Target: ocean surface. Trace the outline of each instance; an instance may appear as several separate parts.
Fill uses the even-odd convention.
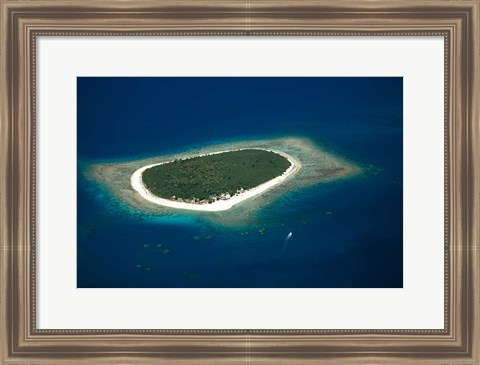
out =
[[[77,287],[84,288],[347,288],[398,288],[403,286],[403,242],[402,129],[403,79],[397,77],[385,78],[125,78],[79,77],[77,81],[78,164],[77,211]],[[325,149],[361,166],[366,172],[353,178],[320,184],[280,197],[262,209],[252,221],[242,226],[224,226],[179,213],[167,218],[134,212],[112,196],[100,185],[85,179],[82,169],[90,163],[127,160],[166,154],[206,144],[290,136],[306,137]]]

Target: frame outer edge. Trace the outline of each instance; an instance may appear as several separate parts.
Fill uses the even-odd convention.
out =
[[[480,364],[480,290],[477,289],[480,285],[480,171],[480,166],[479,162],[480,152],[480,1],[476,1],[472,9],[471,26],[471,40],[472,54],[471,59],[472,77],[470,95],[468,102],[471,107],[471,126],[472,166],[472,220],[470,223],[472,227],[471,245],[470,249],[471,259],[471,275],[472,283],[469,289],[472,294],[471,304],[473,308],[471,310],[472,314],[470,339],[471,343],[471,354],[474,364]]]
[[[15,110],[12,98],[29,98],[28,90],[24,90],[26,80],[14,90],[10,89],[14,79],[21,80],[23,76],[9,74],[8,69],[20,72],[23,64],[15,67],[12,56],[6,53],[9,42],[21,52],[28,52],[20,43],[20,39],[9,33],[15,25],[8,16],[8,6],[4,0],[0,0],[1,37],[0,54],[0,100],[4,107],[0,108],[0,266],[0,364],[7,364],[3,361],[22,361],[26,363],[70,363],[74,360],[55,360],[55,354],[39,355],[37,359],[21,356],[9,358],[12,347],[12,319],[7,312],[7,301],[14,303],[7,295],[8,285],[20,286],[21,296],[27,295],[27,288],[21,289],[21,284],[11,282],[12,268],[12,259],[16,258],[17,270],[24,253],[12,245],[25,243],[29,233],[13,226],[13,221],[9,214],[13,211],[18,218],[28,205],[25,199],[28,194],[27,187],[21,185],[16,189],[9,173],[17,174],[24,178],[29,161],[23,162],[18,160],[23,156],[28,158],[27,146],[14,146],[14,133],[28,144],[27,136],[29,132],[24,129],[15,131],[14,120],[18,120],[19,116],[14,117]],[[470,326],[462,329],[468,339],[465,357],[451,358],[447,355],[443,358],[424,358],[417,363],[425,364],[442,364],[440,363],[479,365],[480,307],[479,308],[480,292],[473,287],[480,284],[479,252],[480,222],[480,168],[476,164],[480,151],[480,140],[479,99],[480,71],[479,56],[480,44],[479,24],[480,14],[478,1],[467,1],[463,3],[471,5],[470,14],[467,18],[467,43],[461,45],[470,49],[462,63],[468,67],[471,80],[462,79],[467,95],[462,98],[466,103],[467,108],[460,111],[466,127],[466,155],[470,160],[463,162],[470,173],[467,178],[469,187],[467,196],[470,200],[466,212],[468,216],[468,230],[464,239],[465,245],[462,249],[468,249],[468,265],[462,268],[468,277],[468,284],[465,289],[472,295],[468,299],[467,309]],[[366,354],[362,360],[352,357],[350,362],[384,364],[408,362],[408,356],[416,356],[407,352],[401,358],[391,358],[391,362],[384,357],[379,358],[377,353],[370,355]],[[102,359],[95,357],[95,363],[125,362],[134,363],[152,363],[153,359],[142,358],[141,354],[132,357],[111,354]],[[246,337],[245,357],[248,364],[251,358],[263,363],[286,363],[286,359],[256,357],[248,352],[250,335]],[[170,363],[210,363],[214,361],[206,356],[199,359],[183,360],[172,358]],[[328,358],[322,360],[294,358],[294,354],[284,353],[293,361],[308,363],[328,363]],[[17,336],[21,333],[28,336],[28,328],[14,330]],[[93,354],[82,359],[87,363],[93,363]],[[48,2],[32,0],[32,5],[46,4]],[[113,1],[109,3],[120,6],[120,2]],[[224,361],[234,362],[226,355]],[[29,301],[28,296],[23,298],[24,304]],[[334,362],[341,359],[336,357],[329,360]],[[95,1],[86,1],[85,4],[95,4]],[[15,4],[26,4],[23,0]],[[17,238],[21,242],[14,242],[13,238]],[[467,254],[459,250],[458,255]],[[349,358],[342,357],[343,363]],[[16,194],[9,195],[14,189]],[[19,202],[17,208],[12,205]],[[418,353],[424,356],[428,353]],[[106,2],[98,1],[101,5]],[[160,355],[163,360],[168,359]],[[416,363],[414,358],[409,359]],[[23,111],[28,114],[28,110]]]
[[[0,1],[0,27],[1,25],[0,38],[0,364],[6,360],[6,356],[5,352],[7,347],[6,340],[7,336],[6,319],[6,306],[2,298],[6,298],[6,279],[7,281],[6,264],[6,221],[7,212],[6,203],[6,187],[7,183],[6,179],[7,171],[5,156],[7,156],[7,148],[8,144],[7,137],[8,130],[6,124],[7,119],[6,102],[7,75],[6,74],[6,46],[5,48],[7,30],[4,4]]]
[[[9,194],[10,185],[9,172],[11,168],[11,142],[12,144],[10,123],[11,101],[9,97],[9,86],[12,82],[11,78],[11,74],[8,73],[9,63],[7,48],[9,32],[9,21],[8,17],[9,13],[6,5],[3,0],[0,0],[0,112],[0,364],[3,364],[9,358],[10,348],[10,336],[11,322],[9,321],[8,304],[9,281],[11,278],[11,272],[9,272],[10,244],[10,222],[9,213],[11,205],[11,200]]]

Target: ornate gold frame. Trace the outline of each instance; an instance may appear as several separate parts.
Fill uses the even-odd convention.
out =
[[[316,0],[231,1],[225,0],[83,0],[0,0],[1,51],[0,72],[0,274],[0,364],[91,364],[95,363],[180,364],[244,363],[251,364],[480,364],[480,264],[479,260],[480,142],[479,133],[480,37],[479,32],[480,0],[451,1],[433,0],[364,0],[352,1]],[[57,36],[117,35],[274,36],[364,35],[375,36],[396,35],[400,36],[441,35],[445,40],[445,237],[445,328],[440,330],[198,330],[44,330],[36,328],[35,307],[35,126],[36,104],[35,65],[36,37]]]

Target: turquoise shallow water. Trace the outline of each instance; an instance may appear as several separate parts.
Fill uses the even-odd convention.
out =
[[[77,287],[364,287],[403,287],[402,202],[402,78],[84,78],[78,78],[78,155],[80,161],[118,160],[163,154],[209,143],[282,136],[301,135],[363,166],[376,166],[366,173],[354,178],[318,185],[282,195],[264,208],[244,226],[223,226],[189,215],[153,216],[133,211],[115,200],[98,185],[83,179],[79,163],[78,197]],[[285,246],[285,239],[290,231],[292,235]]]

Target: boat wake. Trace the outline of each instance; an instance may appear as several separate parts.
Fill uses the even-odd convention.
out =
[[[282,253],[285,253],[287,249],[289,240],[290,240],[293,234],[291,231],[286,237],[284,241],[283,247],[282,249]]]

